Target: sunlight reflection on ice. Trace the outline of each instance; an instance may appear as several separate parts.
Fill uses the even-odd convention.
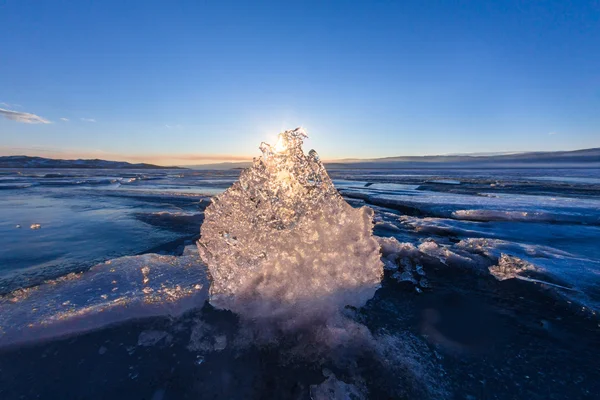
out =
[[[182,257],[152,254],[118,258],[96,266],[81,274],[73,274],[30,288],[20,289],[0,299],[0,345],[4,345],[48,338],[97,329],[103,326],[132,318],[161,315],[178,315],[191,308],[202,305],[207,296],[209,283],[207,279],[204,265],[200,262],[196,252],[187,251]]]

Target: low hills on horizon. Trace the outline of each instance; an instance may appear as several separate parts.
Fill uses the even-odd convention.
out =
[[[600,148],[585,149],[570,151],[530,152],[495,154],[470,154],[448,155],[418,156],[402,156],[368,159],[350,159],[323,161],[327,167],[333,169],[383,169],[406,168],[469,168],[480,167],[484,168],[503,167],[596,167],[600,168]],[[109,161],[96,159],[90,160],[66,160],[24,156],[0,156],[0,168],[53,168],[116,169],[211,169],[221,170],[245,168],[250,166],[252,162],[227,162],[210,164],[177,166],[162,166],[144,163],[138,163],[134,164],[121,161]]]
[[[179,169],[182,167],[170,166],[162,166],[144,163],[131,163],[120,161],[110,161],[98,159],[81,159],[73,160],[55,159],[21,155],[14,156],[0,156],[0,168],[39,168],[70,169]]]
[[[600,167],[600,148],[595,148],[567,151],[519,152],[496,154],[467,154],[420,156],[402,156],[368,159],[347,159],[323,161],[327,168],[334,169],[390,169],[413,168],[469,168],[480,167],[484,168],[503,167],[571,167]],[[252,162],[225,162],[221,163],[187,166],[185,167],[195,169],[225,169],[246,168],[250,166]]]
[[[326,163],[330,168],[384,168],[439,167],[496,167],[561,166],[575,165],[600,167],[600,148],[591,148],[571,151],[527,152],[483,155],[467,154],[455,155],[409,156],[389,157],[365,160],[343,160]]]

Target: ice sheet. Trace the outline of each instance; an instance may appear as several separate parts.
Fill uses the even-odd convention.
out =
[[[4,346],[94,330],[110,324],[133,318],[162,315],[178,315],[191,308],[202,306],[208,295],[209,282],[206,273],[206,269],[199,259],[194,245],[182,257],[153,254],[123,257],[100,264],[81,274],[70,274],[34,287],[17,290],[0,298],[0,346]]]

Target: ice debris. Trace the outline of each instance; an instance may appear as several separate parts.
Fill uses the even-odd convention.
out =
[[[399,282],[409,282],[415,285],[416,292],[420,293],[422,288],[430,288],[429,282],[425,277],[425,272],[420,262],[420,260],[423,255],[417,247],[410,243],[401,243],[391,236],[390,238],[377,238],[381,247],[382,259],[384,263],[384,268],[392,273],[391,277]]]
[[[490,267],[489,268],[490,273],[497,279],[501,281],[503,280],[516,278],[520,276],[523,272],[528,271],[534,271],[538,269],[531,264],[519,258],[507,255],[503,253],[499,259],[498,264]]]
[[[214,306],[231,310],[249,319],[273,317],[287,319],[311,319],[317,314],[342,309],[345,305],[362,306],[379,287],[383,269],[378,244],[372,235],[373,211],[367,207],[355,209],[345,202],[334,186],[316,152],[312,149],[306,156],[302,149],[303,139],[307,137],[302,127],[280,133],[276,146],[261,143],[262,157],[254,159],[252,167],[242,172],[238,181],[222,194],[213,198],[213,202],[205,211],[205,217],[198,246],[201,258],[206,263],[213,278],[210,301]]]

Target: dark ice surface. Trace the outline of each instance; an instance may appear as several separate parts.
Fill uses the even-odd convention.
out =
[[[198,259],[190,245],[197,238],[209,197],[226,189],[237,177],[240,171],[144,170],[0,170],[0,313],[11,316],[11,324],[3,326],[0,314],[0,399],[188,399],[316,398],[323,392],[348,398],[357,393],[365,398],[546,399],[600,399],[600,320],[597,315],[600,305],[600,169],[456,169],[452,170],[412,169],[407,170],[336,170],[329,172],[341,194],[354,206],[370,205],[375,211],[375,234],[425,248],[446,250],[421,252],[409,277],[387,269],[381,288],[365,307],[348,311],[347,318],[369,333],[348,333],[353,340],[365,340],[366,346],[346,345],[311,356],[299,357],[296,348],[319,349],[322,343],[305,332],[283,335],[275,342],[255,343],[236,315],[201,302],[178,313],[154,316],[139,313],[89,329],[74,327],[70,335],[18,343],[5,341],[30,299],[64,286],[70,290],[68,274],[84,272],[96,265],[125,265],[147,260],[128,256],[157,253],[176,266],[179,258]],[[497,280],[487,269],[497,264],[502,254],[523,260],[536,268],[519,279]],[[150,270],[167,283],[178,277],[161,264]],[[486,240],[486,250],[461,253],[468,240]],[[82,316],[87,309],[65,301],[68,312]],[[128,292],[112,291],[109,281],[101,290],[111,296],[127,296]],[[467,254],[478,262],[461,262]],[[28,329],[25,316],[19,329]],[[72,279],[86,280],[86,272]]]
[[[164,244],[184,237],[191,238],[198,235],[203,211],[210,196],[223,190],[235,180],[237,173],[198,173],[190,171],[156,170],[131,171],[115,170],[0,170],[0,235],[2,242],[0,248],[0,295],[20,287],[33,285],[72,272],[82,271],[98,263],[117,257],[148,252]],[[30,229],[31,224],[40,224],[40,229]]]

